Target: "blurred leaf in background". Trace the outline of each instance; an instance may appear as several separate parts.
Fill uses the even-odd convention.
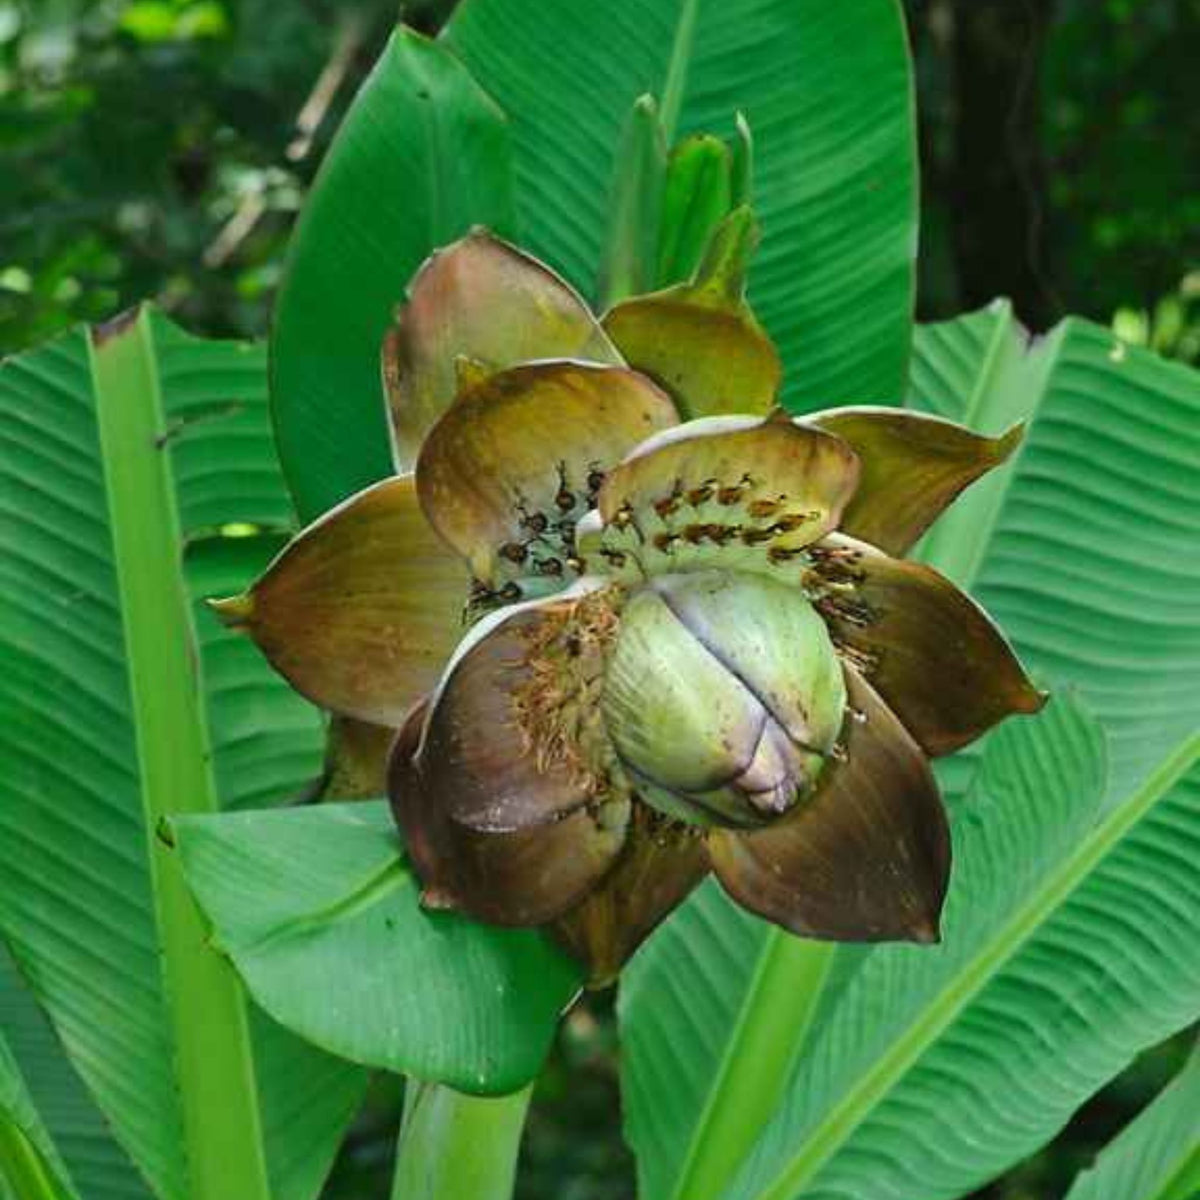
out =
[[[210,335],[263,333],[291,222],[328,139],[397,16],[395,0],[356,0],[352,3],[242,0],[0,0],[0,269],[0,353],[40,340],[79,320],[96,320],[149,296],[193,329]],[[429,28],[434,8],[413,4],[406,19]]]

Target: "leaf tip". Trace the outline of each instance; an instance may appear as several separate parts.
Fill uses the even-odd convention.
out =
[[[243,629],[249,625],[254,612],[254,603],[252,594],[248,592],[225,598],[208,598],[204,603],[213,611],[226,627],[233,629]]]
[[[1019,420],[993,441],[994,461],[998,464],[1007,461],[1024,440],[1029,423],[1025,420]]]

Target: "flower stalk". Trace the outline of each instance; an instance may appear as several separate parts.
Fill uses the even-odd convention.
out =
[[[440,1084],[410,1079],[407,1085],[390,1200],[508,1200],[512,1196],[521,1136],[533,1086],[504,1097],[471,1097]]]

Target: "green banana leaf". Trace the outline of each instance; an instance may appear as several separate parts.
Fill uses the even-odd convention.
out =
[[[148,308],[91,333],[83,329],[7,362],[0,371],[0,509],[6,552],[0,563],[0,759],[0,933],[114,1134],[160,1198],[301,1200],[315,1195],[366,1084],[366,1072],[328,1057],[249,1010],[235,975],[212,951],[174,862],[154,834],[167,814],[285,798],[318,773],[322,736],[320,717],[196,604],[194,598],[268,555],[293,519],[270,444],[261,349],[192,339]]]
[[[487,927],[448,913],[425,913],[418,904],[420,884],[406,862],[387,802],[326,803],[289,810],[172,818],[168,836],[177,843],[191,887],[213,927],[213,944],[232,959],[255,999],[278,1020],[320,1046],[351,1059],[483,1095],[512,1093],[539,1072],[560,1014],[581,987],[580,969],[536,930]]]
[[[80,1196],[29,1091],[20,1067],[0,1026],[0,1184],[22,1200],[80,1200]]]
[[[1148,1107],[1102,1151],[1094,1165],[1081,1173],[1067,1194],[1066,1200],[1193,1200],[1200,1192],[1200,1047],[1194,1051],[1179,1074]]]
[[[77,1191],[88,1200],[148,1200],[150,1194],[130,1160],[110,1134],[101,1114],[66,1057],[47,1020],[20,979],[8,953],[0,945],[0,1030],[29,1090],[31,1100]]]
[[[271,345],[271,392],[280,459],[302,520],[308,522],[349,495],[393,472],[379,364],[382,337],[413,273],[432,250],[454,240],[478,222],[507,237],[514,233],[507,129],[501,113],[448,51],[403,27],[395,32],[343,121],[310,193],[291,243],[275,314]]]
[[[739,109],[754,133],[754,204],[765,234],[751,277],[750,300],[782,353],[786,369],[785,402],[797,412],[850,401],[895,401],[901,394],[909,344],[916,234],[915,140],[908,52],[900,5],[887,0],[628,0],[620,4],[578,0],[533,5],[524,0],[463,0],[442,36],[511,120],[520,224],[529,246],[584,290],[597,278],[620,131],[637,96],[650,92],[658,100],[668,142],[697,131],[732,139]]]
[[[1050,864],[1028,896],[990,914],[1000,932],[980,943],[978,957],[946,976],[920,1005],[895,992],[888,965],[913,951],[836,949],[798,942],[740,915],[712,887],[699,893],[630,966],[621,997],[627,1125],[645,1195],[704,1197],[956,1196],[1045,1143],[1081,1102],[1142,1049],[1200,1014],[1200,885],[1185,863],[1200,837],[1200,695],[1193,683],[1200,673],[1200,471],[1200,375],[1119,343],[1106,330],[1071,319],[1032,347],[1005,304],[918,331],[910,403],[994,432],[1021,418],[1031,425],[1016,460],[970,491],[919,549],[920,555],[978,594],[1043,682],[1072,682],[1104,728],[1111,768],[1102,808],[1086,837]],[[952,800],[970,792],[980,759],[978,751],[946,761],[939,773]],[[1053,832],[1014,813],[1010,833],[1033,856]],[[742,1113],[773,1114],[734,1186],[727,1181],[755,1137]],[[746,1054],[745,1032],[764,1026],[778,1031],[768,1053]],[[952,926],[944,948],[928,952],[929,973],[954,947]],[[1027,1009],[1006,1002],[1022,988]],[[1052,976],[1042,969],[1048,955],[1058,955]],[[970,890],[958,873],[953,895]],[[1009,1058],[990,1063],[999,1043]]]

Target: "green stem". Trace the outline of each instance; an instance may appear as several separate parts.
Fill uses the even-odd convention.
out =
[[[0,1113],[0,1183],[7,1184],[12,1193],[21,1200],[66,1200],[68,1194],[59,1186],[36,1148],[14,1121]]]
[[[511,1200],[520,1141],[532,1086],[506,1097],[475,1097],[462,1094],[442,1085],[410,1080],[407,1087],[391,1200]]]

